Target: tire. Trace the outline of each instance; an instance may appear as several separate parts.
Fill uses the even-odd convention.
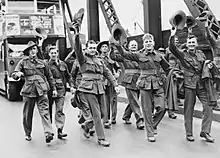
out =
[[[16,101],[17,99],[20,95],[18,91],[17,92],[16,82],[8,82],[6,89],[7,88],[6,96],[9,101]]]

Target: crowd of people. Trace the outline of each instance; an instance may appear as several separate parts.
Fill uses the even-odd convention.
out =
[[[96,133],[99,145],[106,147],[110,146],[110,142],[105,139],[104,127],[108,129],[113,125],[117,123],[117,96],[120,92],[118,80],[123,67],[124,73],[120,84],[125,87],[126,92],[129,103],[126,108],[123,117],[125,124],[131,124],[130,118],[133,112],[136,120],[136,126],[138,130],[146,130],[148,142],[156,142],[157,129],[167,110],[169,118],[176,119],[175,111],[180,103],[180,99],[185,98],[184,103],[184,119],[186,136],[186,140],[190,141],[194,141],[193,132],[193,113],[197,96],[201,102],[203,107],[203,115],[200,136],[208,142],[214,143],[214,139],[211,135],[211,128],[213,117],[213,109],[217,103],[217,97],[215,89],[216,66],[212,61],[207,60],[203,52],[197,49],[198,44],[197,37],[189,32],[184,48],[178,43],[177,28],[172,28],[169,40],[169,47],[165,49],[156,50],[154,37],[149,33],[144,34],[143,39],[143,48],[138,51],[138,44],[134,39],[128,43],[128,47],[112,38],[107,41],[97,43],[89,39],[84,49],[79,39],[79,29],[76,31],[74,40],[75,46],[74,50],[70,53],[64,61],[59,60],[59,51],[56,46],[49,47],[49,59],[47,63],[39,56],[40,52],[39,46],[43,43],[36,44],[32,41],[29,42],[27,47],[24,51],[26,57],[19,62],[12,76],[16,79],[24,76],[25,82],[20,94],[24,97],[23,121],[23,125],[25,133],[25,140],[31,141],[33,111],[36,102],[41,117],[47,144],[53,140],[54,134],[52,127],[52,107],[55,102],[55,117],[54,122],[57,128],[57,137],[60,139],[66,138],[67,134],[63,132],[65,121],[65,115],[63,110],[66,91],[66,84],[68,83],[73,97],[71,101],[72,106],[79,109],[79,119],[78,121],[81,125],[84,137],[88,139]],[[72,61],[70,67],[64,62],[69,60]]]

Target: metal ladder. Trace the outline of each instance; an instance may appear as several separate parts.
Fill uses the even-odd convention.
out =
[[[98,0],[99,4],[104,16],[105,20],[107,24],[107,26],[110,32],[111,32],[112,29],[115,24],[120,24],[120,22],[115,10],[113,5],[111,1],[112,0]]]
[[[212,33],[213,34],[215,39],[218,39],[219,38],[220,30],[220,25],[215,17],[213,13],[209,7],[207,2],[204,0],[184,0],[184,1],[192,15],[193,15],[195,19],[196,18],[200,15],[205,11],[209,11],[211,14],[212,15],[208,16],[208,22],[209,28]]]

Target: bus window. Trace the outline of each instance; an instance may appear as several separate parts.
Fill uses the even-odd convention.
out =
[[[23,52],[23,50],[28,46],[25,44],[8,44],[9,49],[8,52],[8,56],[11,57],[22,57],[24,55]]]
[[[34,0],[8,0],[8,12],[11,13],[34,13]]]
[[[60,9],[60,7],[59,0],[49,0],[51,1],[43,0],[37,0],[37,12],[49,14],[61,14]]]

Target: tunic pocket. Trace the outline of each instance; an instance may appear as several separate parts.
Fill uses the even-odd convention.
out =
[[[123,82],[127,83],[131,83],[132,81],[133,75],[129,75],[125,74],[123,78]]]
[[[22,88],[21,93],[30,94],[33,90],[34,84],[33,86],[33,81],[29,81],[25,83]]]
[[[88,90],[92,90],[93,86],[93,81],[83,81],[82,79],[80,86],[80,87]]]

